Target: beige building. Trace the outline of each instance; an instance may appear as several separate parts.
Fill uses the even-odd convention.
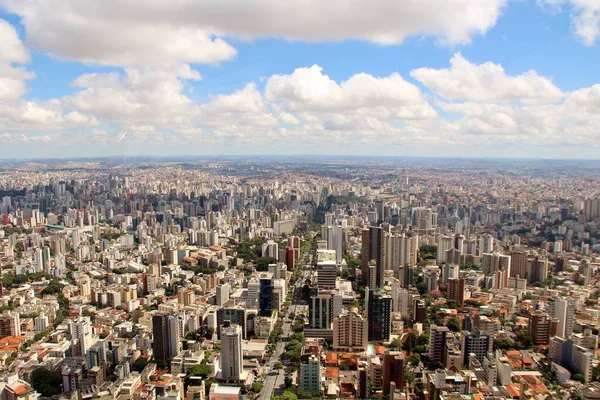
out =
[[[333,347],[335,350],[354,351],[362,351],[367,349],[368,341],[368,320],[355,311],[344,310],[339,316],[334,319],[333,326]]]

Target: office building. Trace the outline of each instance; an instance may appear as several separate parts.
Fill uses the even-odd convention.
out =
[[[259,297],[259,315],[264,316],[271,317],[273,310],[273,296],[274,286],[272,278],[272,274],[266,273],[261,273],[259,280],[260,284]]]
[[[392,300],[391,296],[382,293],[369,290],[366,297],[367,303],[366,311],[367,309],[368,327],[368,341],[383,342],[388,341],[391,333],[391,322]]]
[[[162,366],[167,366],[172,358],[173,358],[179,353],[180,345],[180,334],[178,331],[179,326],[176,316],[164,314],[156,314],[152,316],[153,338],[153,354],[156,361]]]

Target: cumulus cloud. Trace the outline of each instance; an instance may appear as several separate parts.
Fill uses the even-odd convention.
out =
[[[21,41],[14,27],[5,20],[0,19],[0,43],[3,43],[0,47],[0,101],[19,98],[27,92],[26,80],[31,79],[36,75],[22,67],[15,66],[14,64],[20,64],[28,62],[30,57],[28,51]]]
[[[514,100],[518,100],[527,103],[551,103],[561,99],[563,95],[562,91],[553,84],[551,80],[538,74],[531,70],[515,76],[507,75],[502,66],[491,62],[486,62],[482,64],[474,64],[464,58],[460,53],[456,53],[450,60],[450,68],[441,69],[421,68],[411,71],[411,76],[433,91],[446,99],[453,100],[463,100],[509,102]]]
[[[197,104],[184,94],[184,79],[200,79],[200,75],[188,66],[175,71],[129,68],[125,69],[124,74],[116,73],[93,73],[80,76],[73,82],[73,86],[82,89],[63,101],[80,112],[111,121],[138,121],[158,123],[177,122],[181,123],[189,120],[191,116],[196,115],[199,109]]]
[[[266,99],[284,109],[292,111],[335,112],[367,113],[371,115],[376,114],[382,117],[396,117],[405,119],[416,118],[427,118],[436,116],[435,110],[426,102],[420,89],[415,85],[404,80],[399,74],[395,73],[387,77],[377,77],[364,73],[354,75],[346,81],[339,83],[324,74],[321,67],[317,65],[306,68],[299,68],[288,75],[275,75],[269,78],[266,84],[265,93]]]
[[[553,9],[560,8],[564,6],[569,6],[573,27],[575,34],[581,38],[583,43],[590,46],[594,44],[600,35],[600,2],[597,0],[538,0],[544,5],[550,5]]]
[[[250,40],[261,38],[279,38],[308,41],[337,41],[349,39],[363,40],[379,44],[400,44],[408,36],[420,35],[437,37],[441,42],[451,44],[468,43],[474,35],[484,34],[496,24],[506,0],[409,0],[405,1],[373,0],[354,0],[342,3],[332,0],[304,0],[290,1],[268,0],[236,0],[224,2],[210,0],[186,1],[147,0],[141,8],[138,3],[118,0],[37,0],[33,1],[3,0],[4,7],[20,16],[26,28],[28,41],[32,46],[61,58],[95,64],[127,66],[158,65],[185,63],[212,63],[233,59],[237,51],[226,41],[228,37]]]

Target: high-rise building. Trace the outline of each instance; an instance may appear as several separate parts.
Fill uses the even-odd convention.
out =
[[[234,306],[230,307],[223,307],[217,310],[217,324],[218,330],[217,335],[221,336],[220,328],[225,324],[225,321],[229,321],[231,325],[236,325],[240,326],[242,332],[242,336],[245,340],[247,337],[247,309],[243,307]]]
[[[41,332],[47,329],[49,325],[49,319],[47,315],[46,316],[44,312],[41,312],[34,320],[35,328],[36,332]]]
[[[319,289],[334,289],[336,284],[337,273],[337,269],[335,261],[324,261],[318,262],[316,267],[317,273],[317,285]]]
[[[551,338],[549,349],[549,358],[553,361],[575,373],[583,375],[585,384],[591,382],[592,376],[594,354],[590,350],[576,344],[571,340],[556,336]]]
[[[575,316],[575,304],[573,299],[561,297],[553,297],[548,304],[548,313],[558,321],[557,324],[556,335],[563,338],[568,338],[573,332]]]
[[[502,254],[497,252],[495,253],[484,253],[482,256],[482,272],[487,275],[496,275],[496,271],[506,271],[501,276],[504,282],[496,282],[496,287],[502,288],[508,286],[508,278],[510,274],[511,266],[511,256]]]
[[[343,257],[343,238],[344,232],[342,227],[338,225],[328,226],[327,245],[328,250],[334,250],[336,254],[336,262],[338,265],[341,264]]]
[[[362,275],[362,279],[367,281],[367,286],[378,288],[382,286],[384,278],[383,279],[386,255],[385,257],[385,249],[383,228],[372,225],[369,229],[364,229],[362,233],[361,267]],[[375,280],[374,284],[366,279],[369,275],[369,264],[371,260],[375,260]]]
[[[221,306],[225,305],[229,299],[230,295],[230,291],[231,287],[229,283],[224,283],[216,287],[216,305]]]
[[[388,351],[383,356],[382,376],[383,388],[383,392],[384,396],[394,393],[396,389],[402,390],[404,387],[405,373],[405,361],[404,354],[399,351]]]
[[[459,303],[461,309],[464,305],[465,295],[465,280],[461,278],[457,279],[452,279],[448,280],[447,285],[448,300],[453,300]]]
[[[247,291],[246,304],[247,308],[253,309],[257,307],[258,303],[259,296],[261,283],[260,284],[260,280],[254,277],[248,281]]]
[[[259,280],[260,284],[259,297],[259,315],[264,316],[271,317],[273,310],[273,296],[274,286],[272,278],[272,274],[266,273],[261,273]]]
[[[368,325],[368,341],[385,341],[389,340],[391,331],[391,323],[392,299],[390,295],[385,294],[371,290],[369,290],[366,297],[367,303],[367,307],[365,307],[367,311]]]
[[[79,356],[84,356],[97,339],[97,338],[92,335],[91,321],[89,317],[82,316],[70,321],[68,326],[70,335],[71,335],[73,346],[73,353]]]
[[[344,310],[340,315],[333,320],[333,349],[338,350],[354,352],[355,351],[363,351],[367,349],[368,341],[368,320],[355,311]]]
[[[511,264],[510,277],[515,277],[517,276],[521,278],[526,278],[527,274],[527,252],[522,250],[516,250],[510,253],[511,259]]]
[[[544,258],[534,257],[536,258],[529,259],[527,263],[527,278],[529,285],[537,282],[541,282],[545,281],[548,277],[548,260]]]
[[[416,259],[413,263],[413,250],[412,240],[414,239],[404,234],[399,235],[385,235],[385,270],[394,270],[394,273],[400,275],[401,280],[404,285],[409,283],[404,282],[403,269],[416,264]]]
[[[231,324],[226,320],[221,328],[221,378],[228,381],[239,381],[243,372],[242,345],[242,330],[239,325]]]
[[[482,332],[477,330],[473,332],[462,331],[461,337],[462,341],[463,359],[463,364],[467,366],[471,354],[474,354],[480,363],[483,363],[483,360],[487,353],[492,351],[493,347],[493,338],[486,332]]]
[[[13,336],[20,336],[21,332],[21,327],[19,313],[13,312],[7,310],[3,312],[0,316],[0,337]]]
[[[156,314],[152,316],[153,334],[153,354],[155,359],[164,366],[168,365],[171,359],[175,357],[179,353],[180,341],[180,335],[178,331],[179,326],[176,316],[164,314]]]
[[[311,329],[331,329],[332,315],[332,296],[330,292],[321,292],[316,295],[311,297],[311,301],[309,304],[309,325]]]
[[[447,326],[437,326],[435,325],[430,327],[429,346],[429,359],[436,362],[441,364],[445,364],[445,352],[446,338],[450,331]]]
[[[556,335],[557,323],[556,319],[553,321],[548,314],[539,310],[532,313],[529,318],[528,324],[529,332],[535,345],[548,345],[552,336]]]
[[[310,355],[309,357],[300,364],[299,379],[299,384],[305,391],[310,392],[315,392],[321,390],[321,381],[322,377],[320,360],[314,355]]]
[[[450,236],[441,235],[438,240],[437,254],[436,259],[438,266],[446,262],[446,253],[448,249],[454,248],[454,237]]]

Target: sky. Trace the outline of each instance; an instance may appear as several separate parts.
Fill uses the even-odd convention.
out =
[[[471,157],[569,158],[600,158],[600,0],[178,0],[0,0],[0,158],[57,158],[126,155],[205,155],[288,154]]]

